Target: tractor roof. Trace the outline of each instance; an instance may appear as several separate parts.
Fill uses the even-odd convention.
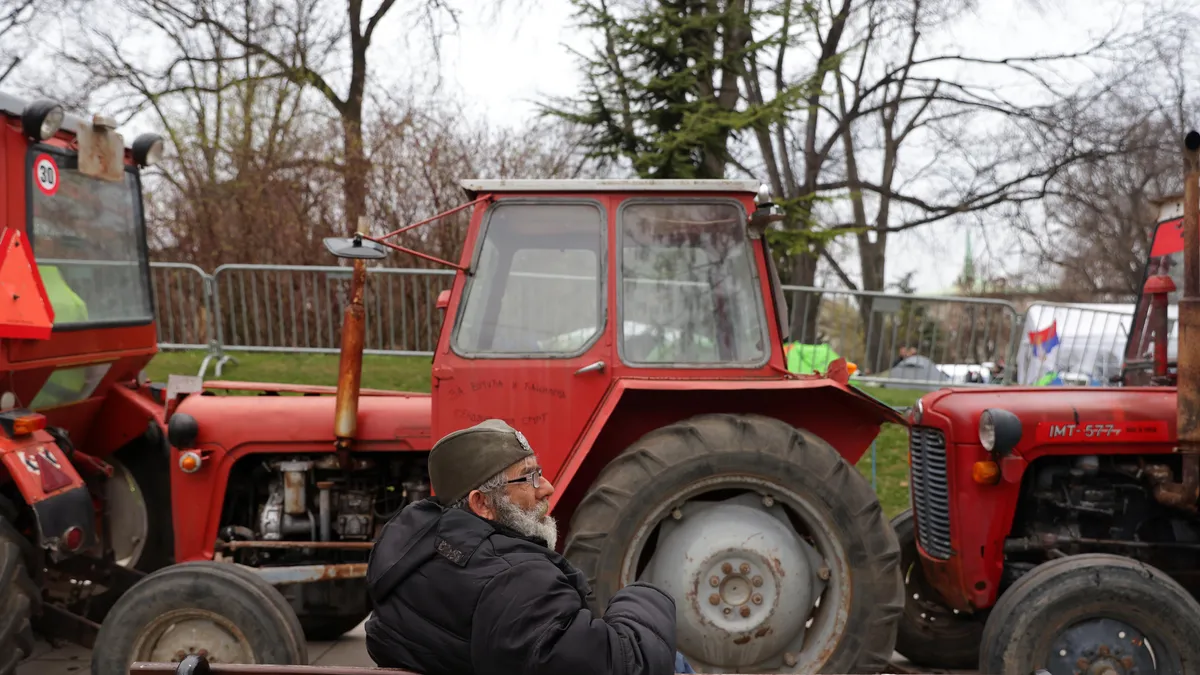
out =
[[[0,111],[19,118],[27,106],[31,102],[6,92],[0,91]],[[79,129],[86,126],[90,126],[92,122],[69,112],[64,112],[64,117],[61,128],[77,135]],[[131,147],[126,141],[126,148]]]
[[[666,179],[662,180],[646,179],[517,179],[469,179],[461,181],[460,185],[471,200],[484,193],[555,192],[706,192],[727,192],[756,194],[762,184],[753,180],[697,179]]]

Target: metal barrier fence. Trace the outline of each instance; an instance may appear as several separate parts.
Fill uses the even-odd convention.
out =
[[[930,390],[945,386],[983,386],[1001,384],[1104,384],[1119,368],[1133,307],[1114,310],[1101,306],[1036,304],[1021,313],[1009,302],[991,299],[911,295],[784,286],[790,308],[798,316],[791,339],[816,351],[827,349],[857,365],[856,381],[887,387]],[[195,265],[180,263],[152,264],[160,346],[165,349],[207,349],[219,368],[235,352],[283,352],[338,353],[351,268],[336,266],[222,265],[210,275]],[[432,356],[443,319],[435,303],[440,292],[451,287],[454,272],[440,269],[368,268],[366,354]],[[594,324],[595,308],[555,303],[556,292],[581,297],[567,287],[574,283],[595,284],[594,276],[581,269],[570,278],[547,285],[544,273],[519,273],[519,289],[537,300],[505,308],[504,325],[531,327],[555,335]],[[1053,324],[1053,341],[1045,359],[1030,341]],[[1051,371],[1056,379],[1043,381]]]
[[[927,296],[784,286],[791,310],[802,318],[792,340],[803,344],[824,346],[858,366],[855,380],[884,387],[934,389],[944,386],[977,386],[997,384],[1020,339],[1020,313],[1008,302],[992,299]]]

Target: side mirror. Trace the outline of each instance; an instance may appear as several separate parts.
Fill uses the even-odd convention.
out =
[[[357,235],[349,238],[337,237],[330,237],[324,238],[323,242],[327,250],[335,257],[349,259],[363,259],[368,260],[381,259],[387,256],[387,250],[382,246],[372,241],[366,240]]]
[[[451,291],[448,289],[440,292],[437,297],[436,302],[436,309],[440,311],[444,311],[448,308],[450,300]]]

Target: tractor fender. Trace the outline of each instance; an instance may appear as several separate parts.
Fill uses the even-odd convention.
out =
[[[767,415],[812,432],[831,444],[851,464],[857,463],[875,439],[885,422],[908,427],[908,420],[894,409],[846,384],[824,378],[808,378],[780,380],[672,380],[621,378],[615,381],[555,477],[556,490],[550,500],[558,518],[567,517],[602,468],[625,448],[649,431],[698,415],[712,413],[736,413]]]
[[[164,438],[166,433],[166,423],[163,403],[154,400],[147,385],[136,388],[119,385],[110,388],[97,417],[105,423],[93,425],[84,446],[91,455],[101,458],[106,457],[148,433],[148,426],[155,428],[151,433],[157,433],[156,438]]]
[[[38,544],[49,551],[53,559],[58,559],[63,535],[72,528],[79,528],[83,534],[81,548],[88,548],[96,544],[95,512],[89,491],[66,455],[47,431],[39,430],[27,435],[12,439],[0,433],[0,464],[16,485],[26,504],[30,505],[35,517]]]

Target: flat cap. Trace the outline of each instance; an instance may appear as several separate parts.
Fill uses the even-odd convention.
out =
[[[515,463],[534,454],[525,437],[518,431],[499,419],[488,419],[476,425],[450,433],[435,443],[428,458],[428,469],[432,490],[442,504],[449,505],[463,498],[486,481]]]

